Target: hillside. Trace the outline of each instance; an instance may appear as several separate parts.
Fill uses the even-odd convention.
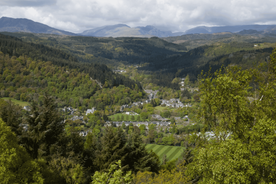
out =
[[[37,98],[44,93],[48,93],[58,98],[60,102],[59,106],[70,106],[84,110],[93,107],[97,107],[97,109],[105,109],[106,106],[120,105],[140,100],[145,95],[142,90],[140,83],[134,81],[119,74],[115,74],[107,66],[100,64],[78,62],[76,58],[62,51],[45,46],[36,44],[30,44],[9,36],[0,35],[0,63],[1,97],[10,97],[19,100],[27,101],[33,98]]]
[[[30,57],[35,60],[50,61],[55,65],[60,66],[65,66],[71,69],[77,69],[82,72],[89,74],[91,78],[98,80],[103,85],[107,80],[109,87],[124,85],[128,87],[133,88],[137,85],[140,90],[142,85],[129,79],[119,74],[116,74],[104,64],[99,64],[91,62],[92,63],[83,62],[79,62],[77,57],[75,57],[69,53],[63,51],[59,49],[48,47],[41,44],[27,43],[19,39],[12,37],[0,34],[0,51],[11,56],[14,56],[18,57],[22,55],[26,55]]]
[[[242,44],[245,43],[253,43],[251,44],[258,43],[262,43],[266,42],[271,43],[275,43],[276,41],[276,35],[272,34],[262,34],[250,31],[242,31],[238,33],[222,32],[223,33],[204,34],[190,34],[179,36],[163,38],[165,40],[169,42],[170,42],[184,46],[189,50],[202,46],[206,45],[210,45],[214,44],[218,42],[226,43],[237,42]]]
[[[236,33],[245,30],[252,30],[260,32],[269,32],[273,33],[276,26],[276,25],[259,25],[255,24],[257,25],[246,25],[228,26],[211,27],[203,26],[199,26],[185,31],[185,34],[197,34],[204,33],[202,34],[211,33],[216,33],[227,32]]]
[[[3,17],[1,18],[0,19],[0,32],[5,32],[3,31],[10,32],[20,32],[39,33],[51,34],[62,35],[76,35],[76,34],[61,30],[53,28],[44,24],[27,19],[21,18],[15,19],[13,18]]]
[[[152,37],[154,36],[159,37],[178,36],[184,34],[182,33],[173,33],[170,31],[165,31],[161,30],[154,26],[149,25],[142,27],[144,26],[136,27],[129,27],[128,25],[122,24],[116,24],[118,25],[113,25],[98,27],[93,29],[87,30],[82,33],[79,34],[82,35],[86,36],[103,37]]]
[[[146,84],[152,83],[161,86],[166,86],[175,89],[179,89],[179,85],[171,82],[176,77],[185,77],[188,73],[191,81],[195,81],[202,70],[208,71],[210,66],[217,69],[223,64],[226,66],[234,63],[245,68],[252,67],[255,63],[264,62],[266,57],[270,55],[270,51],[275,45],[276,37],[260,35],[247,35],[227,33],[223,34],[202,34],[186,35],[179,37],[173,37],[162,39],[156,37],[150,38],[135,38],[131,37],[115,38],[103,38],[75,36],[69,37],[65,37],[54,35],[19,33],[2,33],[5,34],[15,36],[27,42],[43,44],[53,48],[57,48],[73,56],[79,61],[86,63],[103,63],[113,68],[123,68],[127,69],[131,66],[136,66],[137,72],[148,76]],[[253,54],[255,57],[247,57],[248,54]]]

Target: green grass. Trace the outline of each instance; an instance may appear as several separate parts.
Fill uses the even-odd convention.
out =
[[[161,111],[166,110],[170,110],[175,108],[168,107],[164,106],[166,107],[159,106],[154,107],[155,109]]]
[[[154,152],[159,156],[160,160],[162,160],[165,154],[168,161],[174,160],[180,157],[182,154],[184,150],[184,148],[183,147],[173,146],[168,146],[152,144],[147,144],[146,146],[146,150],[148,151],[152,150]]]
[[[134,117],[134,120],[131,120],[131,117],[132,115],[128,115],[122,113],[118,113],[110,116],[109,117],[112,121],[121,121],[121,116],[123,115],[124,118],[123,121],[137,121],[138,116],[139,116],[141,115],[133,115]],[[142,121],[142,118],[140,117],[140,121]],[[119,120],[117,118],[119,115]],[[127,115],[128,117],[128,118],[127,120]],[[114,120],[113,119],[114,117]]]
[[[0,98],[6,101],[12,100],[10,101],[13,102],[15,104],[19,105],[23,107],[26,106],[27,106],[31,105],[27,102],[25,102],[18,100],[6,97],[2,98]]]

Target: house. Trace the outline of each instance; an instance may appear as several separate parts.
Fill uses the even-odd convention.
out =
[[[74,116],[70,119],[74,121],[77,120],[83,120],[83,116]]]
[[[86,131],[82,131],[78,134],[81,136],[87,136],[88,132]]]
[[[86,114],[87,115],[91,113],[92,114],[95,112],[96,108],[94,107],[91,109],[87,109]]]
[[[30,111],[32,109],[28,106],[24,106],[23,109],[27,111]]]

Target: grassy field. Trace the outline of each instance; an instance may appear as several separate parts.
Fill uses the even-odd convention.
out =
[[[158,106],[154,107],[155,109],[161,111],[166,110],[170,110],[175,108],[165,107],[167,106],[163,107],[161,106]]]
[[[141,115],[133,115],[134,116],[134,120],[131,120],[131,117],[132,115],[128,115],[121,113],[117,113],[117,114],[109,116],[109,119],[110,117],[112,121],[122,121],[121,118],[123,115],[123,121],[138,121],[137,118],[139,119],[139,118],[137,117]],[[142,121],[142,118],[140,117],[140,121]],[[119,119],[116,118],[120,117],[119,118]]]
[[[149,152],[151,150],[156,153],[159,157],[162,162],[162,160],[164,156],[165,154],[167,159],[169,161],[179,158],[183,152],[184,148],[183,147],[173,146],[167,146],[152,144],[148,144],[147,143],[146,148]]]
[[[23,107],[26,106],[30,105],[29,104],[28,102],[25,102],[18,100],[6,97],[2,98],[0,98],[6,101],[10,100],[14,103],[19,105]]]

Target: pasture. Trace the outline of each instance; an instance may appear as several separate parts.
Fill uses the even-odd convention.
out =
[[[5,97],[4,98],[0,98],[6,101],[12,100],[10,101],[13,102],[13,103],[23,107],[25,106],[29,106],[30,104],[27,102],[25,102],[11,98]]]
[[[169,161],[177,159],[181,156],[185,148],[177,146],[168,146],[153,144],[147,144],[146,146],[146,150],[149,151],[151,150],[158,155],[161,161],[162,161],[163,158],[165,154],[168,162]]]

